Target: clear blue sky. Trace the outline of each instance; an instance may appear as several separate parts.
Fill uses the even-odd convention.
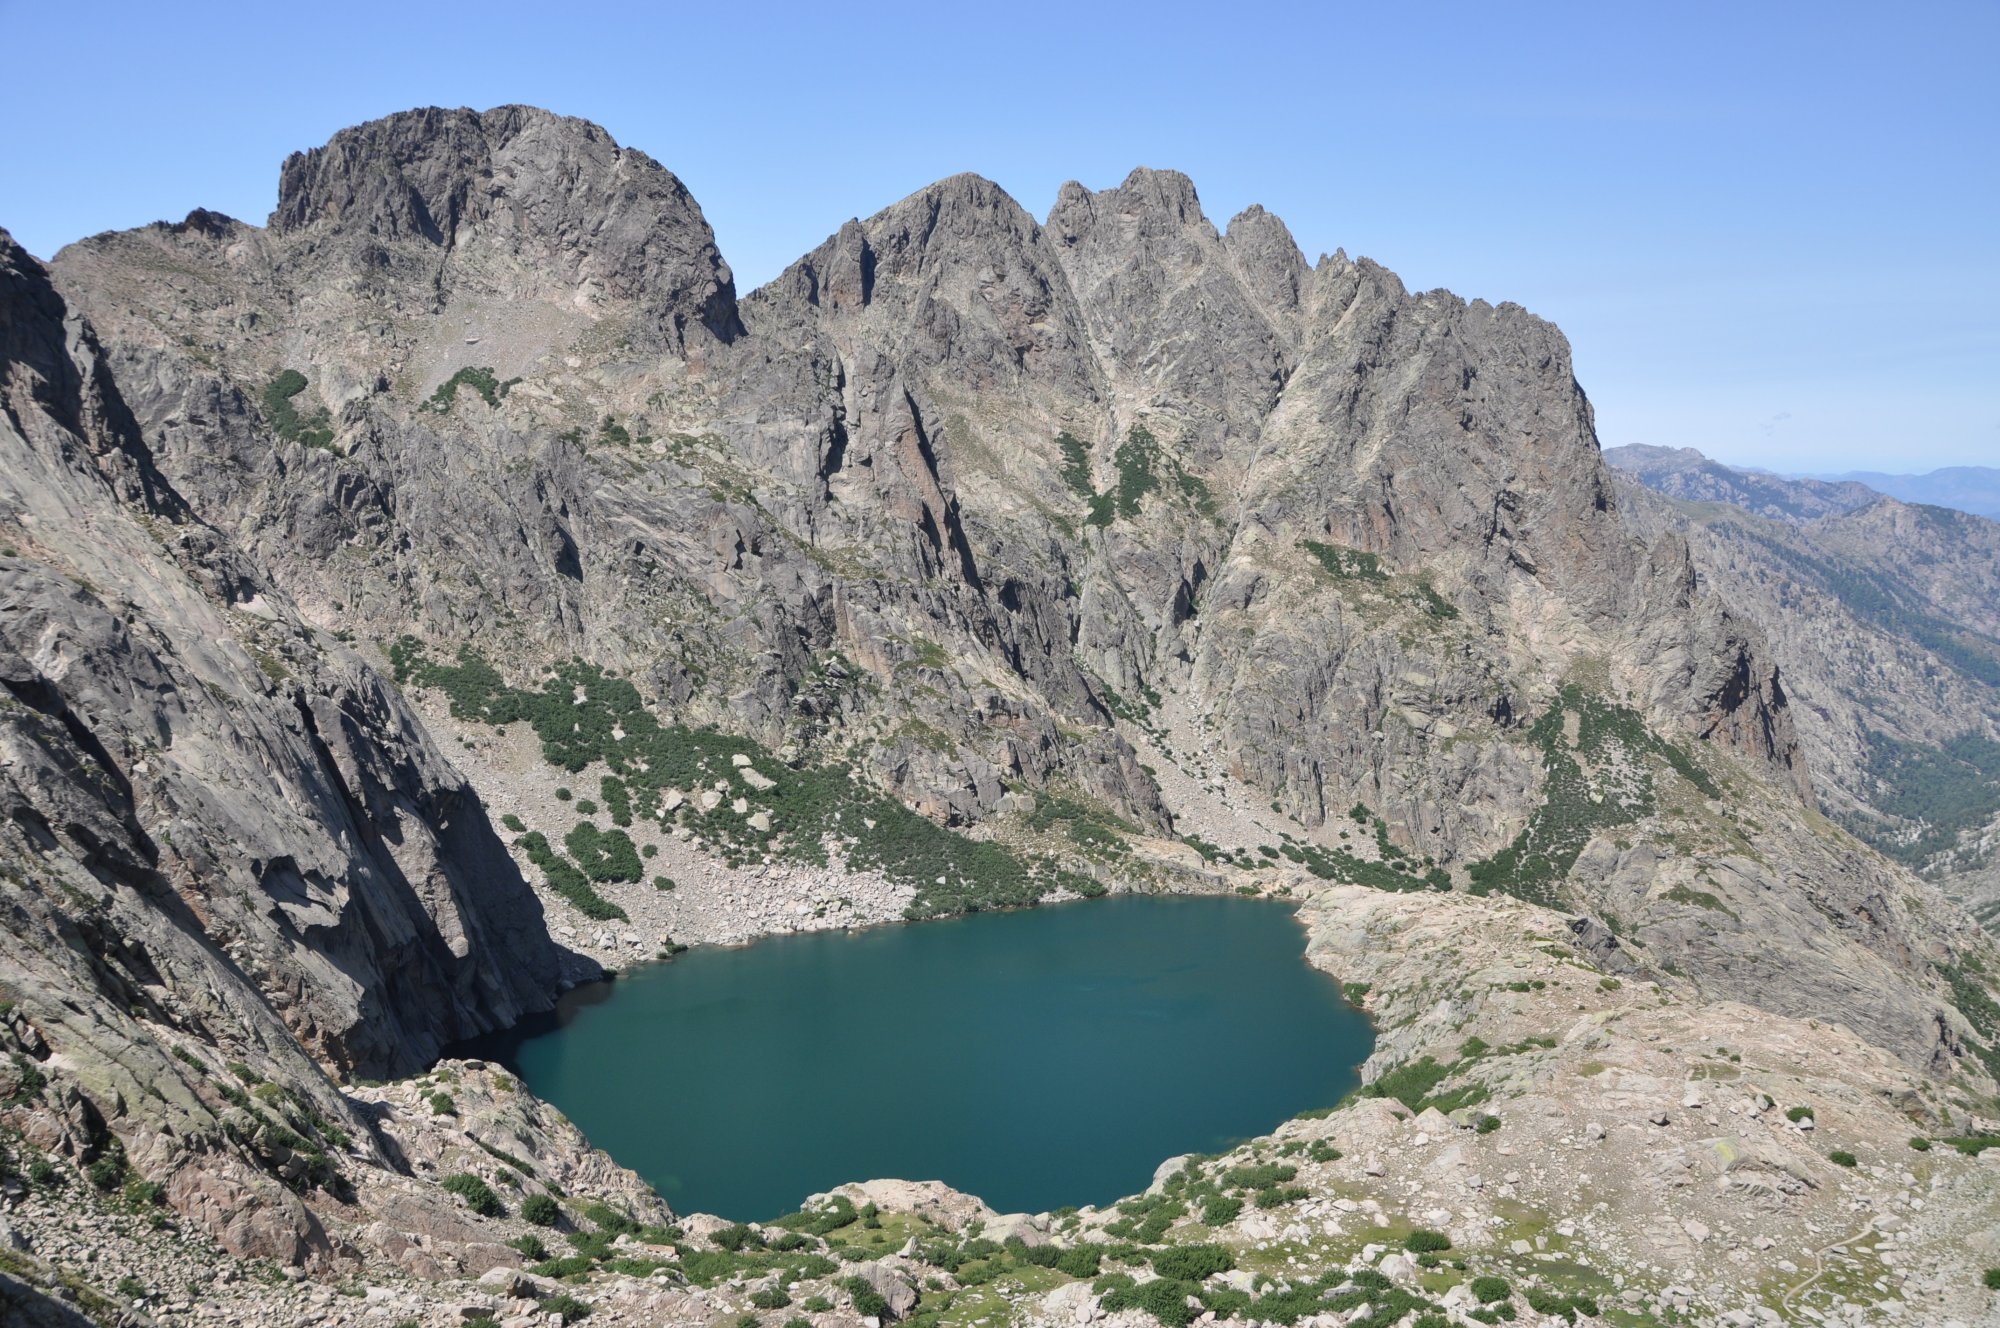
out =
[[[2000,461],[2000,4],[1505,4],[915,5],[603,4],[77,5],[0,0],[8,56],[0,103],[0,223],[42,257],[77,237],[210,207],[261,223],[273,205],[279,162],[348,124],[409,106],[532,103],[595,120],[679,173],[700,201],[746,291],[839,226],[957,170],[989,175],[1042,217],[1065,179],[1109,187],[1138,163],[1187,171],[1218,226],[1253,201],[1284,216],[1311,258],[1338,247],[1383,261],[1413,286],[1526,304],[1567,331],[1605,443],[1692,444],[1730,461],[1814,471]]]

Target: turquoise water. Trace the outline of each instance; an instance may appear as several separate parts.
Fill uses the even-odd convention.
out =
[[[738,949],[705,948],[566,995],[557,1013],[460,1050],[510,1065],[534,1092],[559,1106],[600,1147],[647,1178],[675,1208],[755,1221],[793,1209],[809,1194],[863,1178],[940,1179],[1007,1212],[1106,1202],[1145,1189],[1158,1162],[1180,1153],[1215,1150],[1270,1129],[1302,1109],[1332,1104],[1353,1086],[1374,1038],[1365,1018],[1342,1000],[1335,981],[1304,963],[1304,932],[1287,906],[1241,899],[1125,897],[903,926],[772,938]]]

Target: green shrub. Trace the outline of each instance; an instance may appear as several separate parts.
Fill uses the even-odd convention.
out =
[[[872,1286],[866,1279],[857,1275],[843,1279],[840,1285],[848,1293],[856,1313],[863,1317],[885,1317],[889,1310],[889,1304]]]
[[[1419,1228],[1414,1230],[1405,1238],[1404,1245],[1406,1250],[1414,1253],[1435,1252],[1451,1249],[1452,1244],[1448,1236],[1441,1232],[1430,1229]]]
[[[514,1238],[506,1242],[507,1246],[517,1251],[530,1261],[537,1262],[546,1261],[549,1257],[549,1252],[545,1244],[539,1237],[530,1234]]]
[[[575,806],[578,813],[587,817],[596,815],[598,808],[597,802],[587,798],[576,800]]]
[[[596,883],[637,882],[642,876],[641,860],[631,838],[623,830],[600,831],[592,822],[578,822],[565,837],[565,846],[577,866],[589,880]],[[584,811],[587,803],[578,803],[578,811]]]
[[[2000,1267],[1992,1267],[1985,1270],[1983,1277],[1985,1288],[1993,1290],[2000,1290]]]
[[[1141,1309],[1171,1328],[1185,1328],[1194,1318],[1197,1312],[1187,1301],[1198,1293],[1198,1287],[1188,1282],[1162,1278],[1132,1286],[1115,1288],[1103,1296],[1101,1304],[1106,1311],[1113,1312],[1125,1309]]]
[[[834,1195],[826,1206],[810,1210],[803,1210],[784,1215],[766,1224],[818,1236],[824,1236],[856,1221],[859,1213],[852,1202],[843,1196]]]
[[[1930,1139],[1920,1136],[1913,1136],[1909,1141],[1909,1147],[1915,1151],[1924,1152],[1930,1151],[1932,1143]]]
[[[599,1231],[611,1234],[636,1234],[640,1229],[639,1224],[624,1213],[601,1201],[591,1201],[583,1207],[582,1213]]]
[[[633,813],[629,788],[624,781],[614,775],[606,775],[600,782],[600,793],[614,824],[620,827],[629,827],[633,821]]]
[[[1840,1167],[1853,1168],[1858,1165],[1857,1158],[1853,1153],[1843,1150],[1834,1150],[1828,1154],[1829,1160]]]
[[[1205,1200],[1199,1219],[1205,1225],[1212,1227],[1224,1226],[1235,1220],[1242,1212],[1244,1204],[1241,1199],[1223,1195],[1214,1195]]]
[[[1281,1186],[1256,1191],[1255,1202],[1257,1207],[1261,1209],[1275,1208],[1288,1203],[1300,1201],[1310,1197],[1310,1193],[1307,1189],[1297,1186]]]
[[[754,1292],[750,1297],[750,1303],[758,1309],[775,1310],[788,1307],[793,1303],[791,1298],[782,1287],[773,1286]]]
[[[741,1251],[748,1245],[756,1244],[756,1233],[746,1224],[739,1223],[719,1229],[710,1235],[711,1242],[718,1248],[732,1253]]]
[[[124,1198],[131,1205],[137,1207],[156,1207],[164,1205],[166,1192],[163,1183],[135,1179],[127,1180],[124,1187]]]
[[[557,1293],[541,1300],[538,1307],[540,1314],[560,1314],[565,1322],[574,1322],[590,1316],[593,1309],[592,1305],[566,1293]]]
[[[471,1174],[462,1172],[448,1175],[441,1182],[444,1189],[462,1198],[469,1209],[477,1215],[496,1218],[505,1216],[506,1210],[498,1196],[483,1179]]]
[[[600,1261],[612,1256],[614,1235],[605,1232],[573,1230],[565,1233],[565,1237],[581,1256]]]
[[[833,1308],[833,1302],[824,1295],[814,1295],[802,1303],[801,1308],[810,1313],[823,1313],[830,1312]]]
[[[1224,1189],[1246,1188],[1251,1189],[1263,1189],[1294,1180],[1297,1174],[1297,1167],[1276,1163],[1253,1163],[1230,1168],[1224,1171],[1218,1181]]]
[[[1067,1276],[1080,1280],[1096,1278],[1101,1270],[1102,1251],[1094,1245],[1078,1245],[1061,1250],[1054,1264],[1055,1269]]]
[[[449,413],[460,387],[470,387],[490,406],[497,407],[498,403],[520,379],[499,381],[491,367],[464,367],[457,371],[437,388],[424,404],[424,408],[439,413]]]
[[[284,440],[310,447],[332,450],[333,433],[328,413],[323,407],[306,418],[298,413],[294,400],[308,385],[308,380],[295,370],[285,369],[264,389],[262,396],[263,412],[274,433]]]
[[[550,1195],[538,1193],[526,1196],[520,1204],[520,1215],[531,1224],[546,1227],[556,1227],[561,1219],[561,1207]]]
[[[119,1278],[115,1285],[115,1289],[120,1296],[131,1301],[143,1300],[148,1296],[149,1292],[145,1284],[133,1276],[127,1275]]]
[[[1384,582],[1388,579],[1381,567],[1379,556],[1375,554],[1309,539],[1301,539],[1298,545],[1315,559],[1324,570],[1337,579],[1376,582]],[[1366,824],[1365,809],[1357,808],[1365,813],[1353,818]]]
[[[558,787],[555,791],[555,797],[560,801],[569,801],[572,797],[572,791],[566,787]]]
[[[1573,1296],[1542,1288],[1531,1288],[1525,1293],[1530,1307],[1539,1313],[1562,1318],[1569,1322],[1574,1323],[1579,1312],[1595,1316],[1598,1308],[1594,1300],[1587,1296],[1577,1295]]]
[[[1151,1261],[1156,1272],[1163,1278],[1200,1283],[1215,1274],[1235,1267],[1232,1253],[1225,1247],[1213,1244],[1193,1244],[1172,1247],[1156,1252]]]
[[[1484,1134],[1496,1131],[1503,1125],[1500,1117],[1488,1114],[1480,1116],[1476,1126],[1477,1133]]]
[[[96,1188],[103,1191],[118,1189],[124,1182],[126,1174],[126,1165],[122,1156],[115,1152],[109,1152],[87,1165],[84,1169],[87,1177]]]
[[[501,818],[501,822],[504,828],[514,833],[525,833],[526,827],[519,817],[512,813],[504,813]]]
[[[455,1100],[452,1095],[447,1092],[441,1090],[432,1093],[428,1096],[427,1100],[434,1115],[453,1116],[457,1114]]]
[[[629,921],[628,914],[620,907],[602,898],[592,887],[584,873],[556,852],[540,832],[530,832],[515,841],[541,870],[550,888],[587,918],[597,921]]]
[[[1055,440],[1064,462],[1058,474],[1064,483],[1087,502],[1095,498],[1087,446],[1066,431],[1062,431]]]
[[[1800,1105],[1789,1109],[1785,1114],[1788,1121],[1795,1123],[1814,1117],[1814,1110],[1810,1106]]]
[[[1474,1297],[1483,1304],[1488,1304],[1509,1299],[1511,1293],[1509,1285],[1503,1278],[1488,1275],[1473,1278],[1470,1289]]]

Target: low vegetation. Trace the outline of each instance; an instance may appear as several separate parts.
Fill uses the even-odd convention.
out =
[[[466,367],[460,369],[442,383],[424,403],[424,408],[439,413],[449,413],[460,388],[471,388],[491,407],[496,407],[512,387],[522,380],[516,378],[500,382],[490,367]]]
[[[498,1218],[505,1215],[506,1209],[498,1196],[486,1182],[473,1174],[461,1172],[448,1175],[441,1182],[444,1189],[460,1197],[471,1211],[481,1216]]]
[[[300,415],[294,401],[309,384],[309,380],[295,369],[284,369],[262,392],[263,415],[274,432],[285,441],[329,451],[337,451],[333,445],[334,434],[327,411],[323,406],[309,415]]]
[[[1546,774],[1541,803],[1519,835],[1501,851],[1469,868],[1472,893],[1505,892],[1544,906],[1558,903],[1557,888],[1593,835],[1604,828],[1632,823],[1656,810],[1657,798],[1650,761],[1661,763],[1708,798],[1720,796],[1720,789],[1683,749],[1652,734],[1637,711],[1614,704],[1571,683],[1562,689],[1556,702],[1529,728],[1528,737],[1542,752]],[[1567,730],[1572,721],[1576,726],[1573,741]]]
[[[680,824],[735,865],[769,855],[821,866],[829,861],[829,844],[839,847],[850,869],[875,869],[917,891],[907,913],[914,918],[1030,904],[1059,887],[1081,894],[1101,893],[1103,887],[1049,857],[1023,854],[997,843],[960,836],[858,782],[846,765],[788,767],[749,739],[663,721],[649,709],[632,683],[583,662],[557,666],[535,691],[508,686],[489,662],[465,648],[451,665],[432,660],[415,638],[404,637],[388,648],[397,681],[444,692],[455,717],[497,727],[526,722],[541,740],[544,759],[574,773],[602,762],[623,791],[610,806],[667,825]],[[595,891],[594,884],[641,880],[636,852],[623,830],[602,831],[583,822],[565,837],[566,857],[536,831],[515,840],[555,891],[591,919],[624,920],[626,912]],[[1065,812],[1057,816],[1081,847],[1107,849],[1103,817]],[[720,802],[702,811],[699,796],[721,786]],[[744,782],[746,771],[759,775],[769,786],[753,790]],[[768,817],[768,829],[752,820],[757,811]]]

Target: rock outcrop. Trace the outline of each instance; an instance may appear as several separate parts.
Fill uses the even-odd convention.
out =
[[[299,1262],[333,1252],[318,1219],[285,1183],[298,1155],[345,1137],[358,1163],[388,1165],[371,1129],[328,1076],[405,1073],[429,1063],[448,1041],[495,1028],[548,1005],[561,984],[596,972],[550,943],[540,905],[488,825],[478,799],[437,751],[395,691],[336,640],[304,623],[288,599],[192,510],[158,468],[105,364],[101,345],[22,250],[0,235],[0,505],[9,541],[0,556],[0,851],[8,944],[0,949],[1,1041],[23,1080],[0,1115],[38,1147],[83,1161],[110,1158],[164,1184],[168,1201],[237,1252]],[[234,1106],[217,1067],[229,1059],[281,1090],[283,1109],[317,1124],[311,1141],[257,1109]]]

